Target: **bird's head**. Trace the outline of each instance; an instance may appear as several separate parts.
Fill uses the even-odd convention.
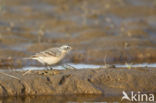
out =
[[[61,52],[65,52],[64,53],[71,51],[72,48],[68,45],[64,45],[59,48],[63,51]]]

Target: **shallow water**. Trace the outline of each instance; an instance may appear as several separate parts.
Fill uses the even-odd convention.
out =
[[[67,69],[65,68],[70,69],[93,69],[102,68],[106,68],[108,67],[104,65],[100,65],[86,64],[79,64],[67,63],[69,64],[65,64],[62,66],[55,66],[51,68],[62,70],[63,69]],[[143,67],[152,68],[156,68],[156,64],[155,63],[153,64],[144,63],[142,64],[114,64],[113,66],[116,68],[129,68],[134,67],[132,68]],[[42,67],[25,67],[21,69],[17,69],[20,70],[44,70],[48,68]]]
[[[17,97],[0,98],[0,101],[6,103],[97,103],[95,102],[100,103],[104,103],[111,102],[116,103],[120,102],[120,98],[122,97],[119,97],[113,96],[113,98],[110,96],[106,96],[108,97],[101,95],[68,95],[64,96],[33,96]]]

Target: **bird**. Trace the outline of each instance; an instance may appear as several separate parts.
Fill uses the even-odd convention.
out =
[[[71,49],[71,46],[67,45],[61,45],[63,46],[51,48],[41,52],[35,54],[27,58],[24,59],[31,59],[36,60],[47,67],[47,69],[53,69],[49,66],[56,64],[62,60],[66,55],[67,54],[71,51],[72,47]]]
[[[121,101],[124,99],[126,99],[130,101],[130,99],[125,91],[121,92],[123,93],[123,97],[122,97]]]

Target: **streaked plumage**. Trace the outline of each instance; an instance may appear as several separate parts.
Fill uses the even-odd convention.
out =
[[[35,53],[37,54],[30,56],[32,57],[26,58],[29,59],[33,59],[38,61],[44,65],[48,66],[51,65],[55,64],[62,60],[65,56],[71,49],[71,47],[67,45],[62,45],[64,46],[53,48],[51,48],[47,50],[43,51],[39,53]]]

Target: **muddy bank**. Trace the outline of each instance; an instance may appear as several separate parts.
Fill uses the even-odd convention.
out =
[[[120,96],[123,90],[126,91],[140,91],[144,93],[148,92],[151,93],[156,93],[156,86],[155,88],[156,83],[155,78],[156,80],[156,69],[150,68],[134,68],[130,69],[110,68],[106,69],[102,68],[100,69],[94,69],[72,70],[59,70],[37,71],[31,71],[31,72],[24,75],[24,71],[1,71],[0,78],[0,96],[6,96],[27,95],[50,95],[79,94],[102,94],[108,96]],[[16,76],[16,78],[12,78],[5,75],[4,76],[4,72],[13,76]]]
[[[137,1],[135,0],[117,0],[102,0],[98,1],[92,0],[87,1],[83,0],[70,1],[64,0],[57,0],[59,1],[51,0],[38,0],[37,2],[34,0],[22,0],[24,1],[14,0],[14,2],[8,0],[0,1],[0,63],[0,67],[15,68],[19,68],[23,66],[27,66],[27,63],[21,62],[21,58],[29,56],[35,53],[52,47],[59,46],[64,44],[68,44],[72,46],[73,50],[68,57],[63,62],[81,63],[102,64],[106,61],[108,63],[126,63],[124,62],[133,63],[156,62],[156,28],[156,18],[156,2],[153,0],[152,1],[146,0]]]

